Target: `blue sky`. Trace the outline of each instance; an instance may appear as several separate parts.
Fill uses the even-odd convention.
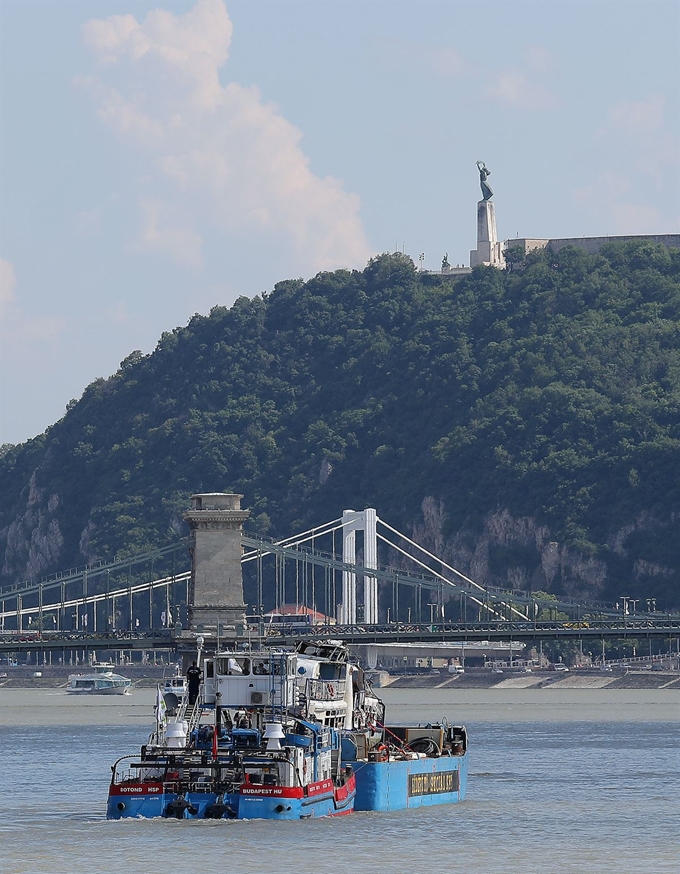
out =
[[[184,324],[193,314],[271,289],[276,281],[338,267],[363,267],[369,256],[398,247],[435,270],[446,251],[452,264],[466,263],[476,241],[477,158],[491,169],[499,237],[553,237],[680,232],[680,3],[541,0],[537,2],[266,0],[3,0],[0,6],[0,442],[20,442],[38,434],[63,415],[65,405],[97,377],[110,375],[133,349],[151,352],[162,332]]]

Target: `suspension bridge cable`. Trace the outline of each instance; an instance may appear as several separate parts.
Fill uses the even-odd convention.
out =
[[[413,546],[420,550],[431,559],[438,562],[445,568],[457,576],[469,585],[480,591],[485,593],[486,589],[481,585],[472,580],[456,569],[451,566],[442,559],[436,556],[379,518],[377,521],[389,530]],[[511,602],[503,602],[508,604],[512,612],[516,613],[518,617],[528,620],[528,616],[513,606]],[[456,586],[452,581],[448,580],[440,574],[420,562],[416,562],[450,584]],[[396,548],[398,547],[385,538],[378,534],[377,536]],[[411,560],[417,561],[415,558],[404,552]],[[469,595],[475,603],[480,603],[471,595]]]

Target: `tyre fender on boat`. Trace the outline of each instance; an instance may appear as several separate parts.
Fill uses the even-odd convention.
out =
[[[205,815],[205,819],[222,819],[226,812],[227,818],[234,819],[237,815],[236,811],[227,803],[223,801],[217,801],[206,808]]]
[[[166,807],[163,815],[168,818],[173,817],[179,819],[184,819],[185,812],[187,812],[194,817],[199,810],[189,801],[184,797],[178,797],[169,803]]]

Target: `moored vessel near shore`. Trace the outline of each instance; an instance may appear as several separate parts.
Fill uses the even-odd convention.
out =
[[[131,680],[113,671],[115,664],[100,663],[93,666],[92,670],[85,674],[71,674],[68,678],[67,692],[79,694],[99,694],[114,695],[129,694],[131,686]]]
[[[187,693],[187,682],[186,677],[181,674],[178,666],[173,676],[164,678],[163,693],[164,694],[172,693],[180,699]]]
[[[113,765],[107,810],[108,819],[140,817],[263,819],[299,819],[347,814],[355,810],[390,810],[463,800],[467,775],[467,738],[465,729],[445,723],[414,726],[386,724],[384,703],[375,695],[361,668],[350,661],[347,648],[339,641],[301,642],[294,651],[275,649],[232,650],[202,660],[202,684],[196,703],[157,692],[156,727],[138,755],[124,756]]]

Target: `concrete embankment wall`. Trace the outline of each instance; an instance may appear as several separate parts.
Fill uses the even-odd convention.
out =
[[[672,671],[655,672],[642,670],[625,673],[617,673],[605,674],[593,671],[571,671],[567,673],[547,671],[524,672],[498,674],[487,672],[472,672],[464,674],[450,675],[444,673],[438,676],[432,674],[410,675],[393,677],[382,685],[392,688],[416,688],[501,689],[553,688],[574,689],[627,689],[640,688],[680,690],[680,672]]]

